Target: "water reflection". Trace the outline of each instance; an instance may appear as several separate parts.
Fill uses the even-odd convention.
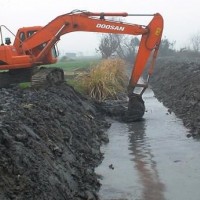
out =
[[[133,123],[128,125],[129,133],[130,145],[129,150],[132,152],[134,164],[139,176],[143,188],[142,192],[143,200],[165,200],[164,193],[165,189],[165,185],[161,182],[157,169],[157,164],[154,160],[154,156],[152,153],[150,144],[148,141],[148,137],[146,136],[145,129],[146,129],[145,120],[142,121]]]

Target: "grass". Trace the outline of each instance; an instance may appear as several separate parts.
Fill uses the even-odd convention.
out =
[[[84,93],[94,99],[98,101],[103,101],[107,99],[116,99],[118,98],[118,94],[125,91],[128,82],[128,78],[126,74],[126,64],[123,60],[119,59],[107,59],[99,62],[95,67],[91,68],[88,74],[84,74],[76,77],[75,79],[71,81],[71,83],[74,87],[76,89]]]
[[[18,86],[20,89],[26,89],[31,87],[31,82],[21,82],[23,83],[19,83]]]
[[[63,61],[60,61],[55,64],[51,65],[51,67],[57,67],[61,68],[66,72],[71,72],[77,69],[83,68],[86,69],[91,68],[89,67],[93,66],[99,62],[99,58],[93,57],[91,58],[80,58]]]

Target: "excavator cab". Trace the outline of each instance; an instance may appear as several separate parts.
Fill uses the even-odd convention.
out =
[[[40,26],[34,26],[32,27],[24,27],[19,29],[16,35],[15,40],[13,45],[14,45],[19,54],[24,54],[29,55],[34,58],[36,58],[45,48],[48,43],[49,42],[44,39],[43,38],[43,42],[39,44],[36,43],[38,42],[34,42],[31,44],[31,48],[27,48],[27,49],[25,52],[23,44],[27,42],[26,41],[31,39],[34,35],[35,34],[43,28]],[[48,64],[52,64],[57,62],[57,58],[59,54],[56,42],[55,44],[51,45],[53,46],[48,50],[50,51],[46,51],[45,55],[42,59],[42,62],[37,61],[38,63],[43,65]]]

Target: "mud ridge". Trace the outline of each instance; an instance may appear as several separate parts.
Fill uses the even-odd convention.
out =
[[[65,83],[59,86],[40,89],[39,90],[14,88],[0,90],[0,188],[0,200],[9,200],[13,199],[20,200],[54,200],[65,200],[98,199],[96,193],[100,186],[97,176],[94,171],[95,167],[99,165],[103,158],[103,154],[100,151],[100,147],[103,142],[108,142],[108,138],[104,131],[110,126],[102,116],[98,114],[95,104],[85,97],[76,92],[76,91]]]
[[[191,131],[191,135],[196,136],[200,136],[200,114],[199,116],[200,110],[200,63],[199,59],[187,59],[187,57],[171,57],[169,58],[163,58],[158,60],[156,66],[154,74],[151,78],[150,83],[156,96],[165,106],[169,108],[169,113],[174,112],[183,122],[186,127]]]

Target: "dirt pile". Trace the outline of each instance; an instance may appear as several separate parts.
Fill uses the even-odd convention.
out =
[[[79,94],[71,87],[65,84],[59,86],[36,90],[27,89],[23,90],[18,88],[0,89],[0,199],[3,200],[17,199],[22,200],[33,199],[52,200],[50,199],[62,200],[71,199],[75,200],[84,199],[97,199],[96,192],[100,186],[97,176],[94,172],[94,168],[101,162],[103,156],[100,150],[100,145],[108,140],[107,136],[104,134],[104,130],[109,127],[109,124],[99,116],[93,103]]]
[[[200,63],[197,59],[195,62],[190,60],[185,57],[172,57],[166,58],[158,59],[156,66],[155,71],[150,81],[150,83],[153,88],[155,94],[158,99],[163,102],[164,105],[169,108],[169,111],[173,111],[179,118],[183,120],[184,125],[189,128],[194,136],[200,133],[200,114],[199,116],[200,110]]]

